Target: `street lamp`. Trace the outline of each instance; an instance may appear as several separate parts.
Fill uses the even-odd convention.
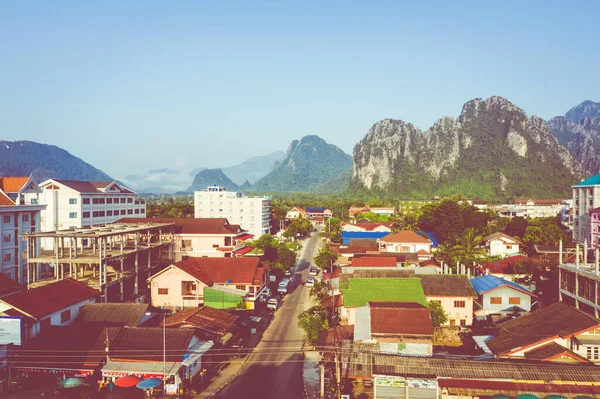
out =
[[[163,327],[163,394],[163,398],[166,398],[166,378],[167,380],[166,371],[166,312],[162,312],[163,319],[163,323],[162,321]],[[146,312],[145,315],[147,316],[151,316],[154,314],[150,312]]]

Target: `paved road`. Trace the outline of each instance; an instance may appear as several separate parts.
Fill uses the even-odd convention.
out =
[[[297,327],[297,315],[311,305],[309,297],[309,288],[298,285],[300,278],[306,279],[310,262],[318,250],[322,242],[317,232],[313,232],[307,240],[303,242],[304,247],[296,268],[296,273],[292,279],[294,290],[284,297],[283,304],[275,313],[273,321],[264,333],[261,341],[250,356],[246,364],[231,385],[219,393],[216,397],[221,398],[271,398],[302,399],[302,356],[301,351],[304,335],[303,330]]]

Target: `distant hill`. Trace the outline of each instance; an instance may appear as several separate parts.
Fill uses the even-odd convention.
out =
[[[575,124],[579,124],[584,118],[600,118],[600,103],[595,102],[587,100],[572,108],[565,114],[565,118],[569,120]]]
[[[338,176],[342,173],[352,168],[352,157],[336,146],[328,143],[316,135],[304,136],[301,140],[294,140],[290,145],[284,158],[274,166],[270,172],[252,186],[252,191],[291,192],[314,192],[318,186]]]
[[[341,193],[345,191],[349,186],[352,179],[352,169],[348,169],[332,179],[320,184],[315,188],[315,192],[323,194],[337,193]]]
[[[237,165],[226,167],[220,167],[224,174],[228,176],[232,181],[241,186],[247,180],[251,185],[267,174],[273,168],[274,164],[285,156],[285,153],[281,151],[277,151],[263,156],[257,156],[249,158]],[[207,168],[197,168],[190,171],[190,176],[195,177],[199,172]]]
[[[143,175],[129,175],[119,180],[139,193],[166,194],[184,190],[190,183],[190,178],[186,175],[184,175],[177,171],[166,168],[152,170]]]
[[[63,149],[56,146],[27,141],[0,141],[0,175],[7,176],[27,176],[31,174],[40,182],[50,178],[56,178],[70,180],[107,181],[113,180],[110,176]]]
[[[221,169],[206,169],[201,171],[196,175],[192,184],[187,190],[189,192],[198,191],[206,188],[209,186],[218,185],[216,186],[225,187],[229,191],[239,191],[239,186],[226,176]]]

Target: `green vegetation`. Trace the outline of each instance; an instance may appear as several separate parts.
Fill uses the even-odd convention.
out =
[[[286,243],[280,243],[275,238],[268,234],[264,234],[256,240],[249,243],[249,245],[255,247],[255,250],[259,250],[263,254],[261,258],[263,261],[271,263],[274,273],[279,277],[281,277],[285,271],[295,266],[296,260],[296,254],[294,250],[290,249]]]
[[[419,279],[411,278],[393,278],[389,279],[373,278],[350,278],[347,284],[340,284],[340,288],[343,293],[344,299],[344,306],[351,307],[359,307],[364,306],[370,301],[416,302],[426,306],[427,304],[424,293]]]
[[[319,305],[315,305],[298,315],[298,326],[305,331],[307,341],[314,346],[317,343],[320,332],[329,328],[328,315],[326,309]]]
[[[194,218],[194,207],[193,202],[188,199],[177,199],[171,198],[165,201],[147,201],[147,217],[152,218]]]
[[[327,247],[322,247],[313,259],[316,266],[323,270],[329,269],[334,263],[337,260],[338,256],[334,253]]]
[[[232,181],[229,177],[227,177],[221,169],[206,169],[197,173],[191,185],[186,191],[191,192],[206,189],[206,187],[216,185],[221,187],[225,187],[228,191],[237,191],[240,187]]]
[[[308,235],[313,228],[313,226],[310,220],[303,218],[297,218],[292,221],[286,228],[283,234],[284,237],[289,238],[293,238],[299,235],[304,236]]]
[[[448,319],[447,315],[439,301],[429,301],[427,305],[429,307],[431,314],[432,323],[434,327],[438,327],[446,323]]]

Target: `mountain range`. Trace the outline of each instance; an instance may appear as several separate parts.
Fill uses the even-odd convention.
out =
[[[220,169],[205,169],[197,173],[191,185],[187,188],[187,192],[199,191],[214,185],[226,188],[229,191],[237,191],[241,188],[235,183]]]

